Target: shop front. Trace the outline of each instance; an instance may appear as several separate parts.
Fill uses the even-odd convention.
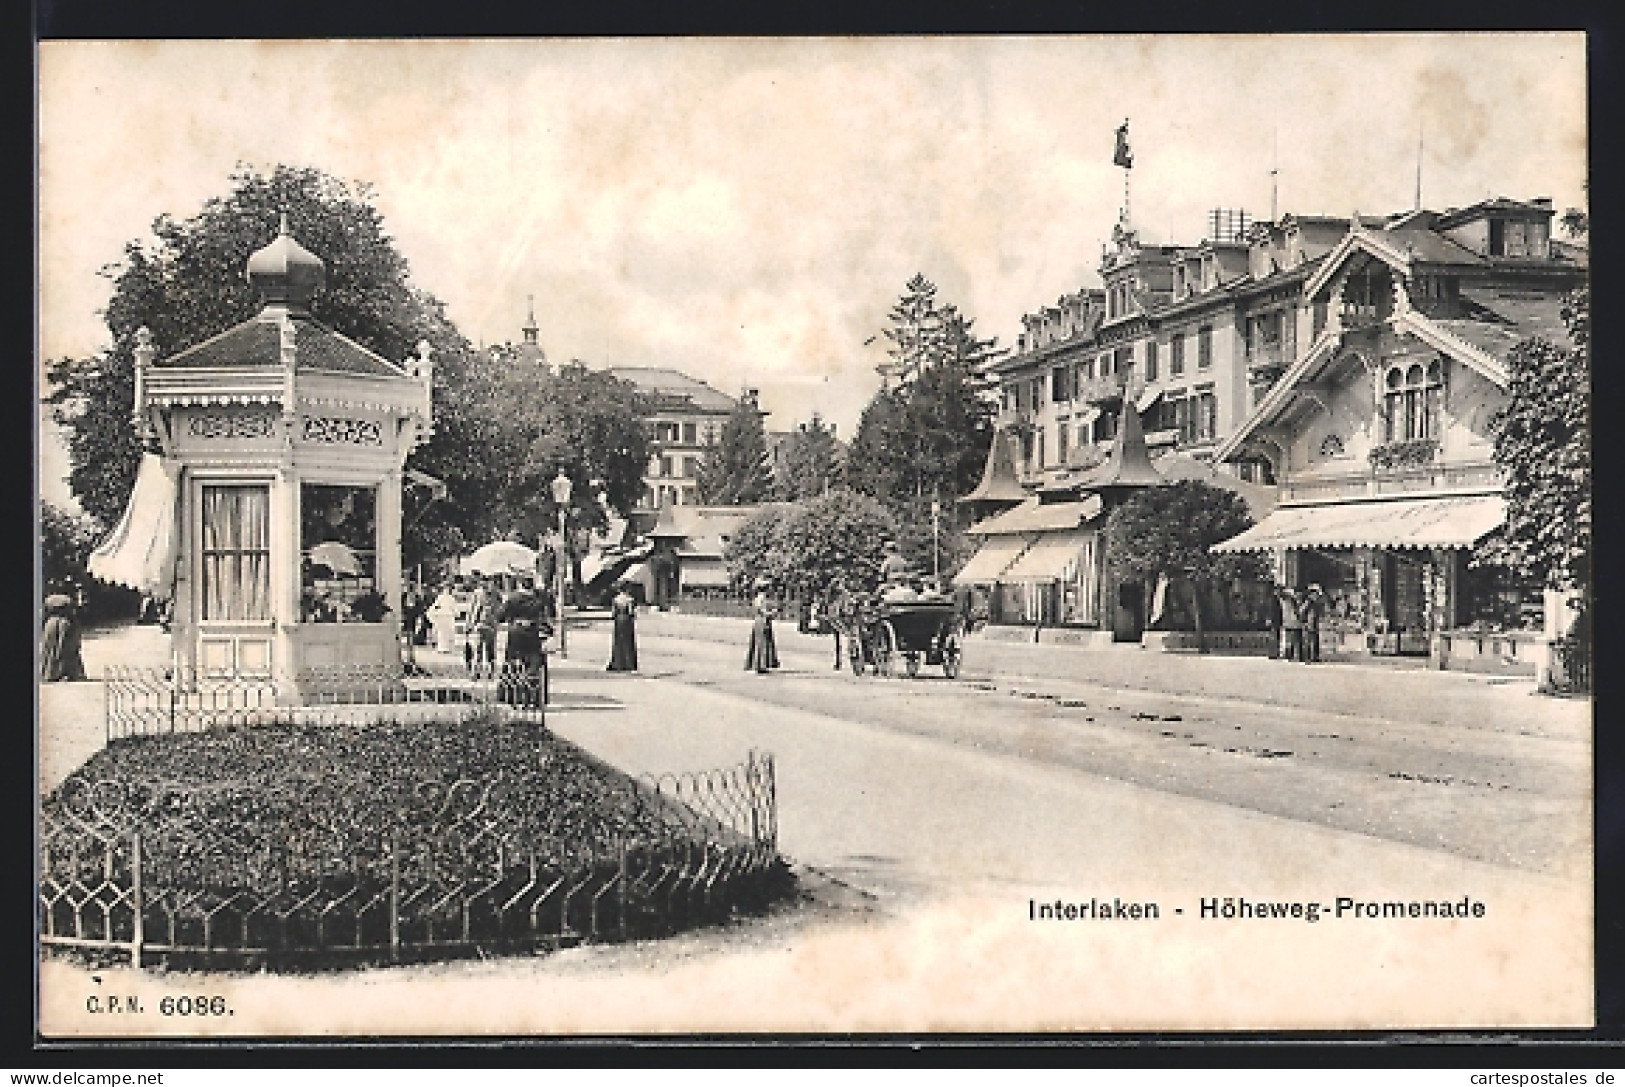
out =
[[[1271,554],[1277,582],[1301,591],[1318,584],[1327,599],[1320,632],[1323,651],[1357,655],[1432,657],[1436,666],[1470,669],[1532,671],[1542,618],[1542,596],[1473,561],[1473,547],[1503,523],[1505,500],[1494,494],[1282,507],[1239,536],[1215,546],[1214,551],[1253,551]]]

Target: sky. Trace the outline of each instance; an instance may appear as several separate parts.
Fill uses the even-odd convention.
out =
[[[1022,316],[1099,279],[1095,269],[1124,201],[1124,171],[1111,164],[1115,128],[1130,121],[1132,221],[1147,242],[1197,243],[1211,207],[1270,215],[1272,165],[1280,213],[1382,214],[1414,205],[1419,150],[1424,207],[1462,206],[1493,195],[1552,198],[1559,209],[1586,202],[1585,41],[1581,34],[1417,35],[195,42],[47,42],[39,45],[39,360],[94,352],[108,341],[101,317],[111,284],[99,273],[163,213],[186,218],[226,190],[235,164],[314,166],[344,179],[366,182],[418,285],[446,302],[449,316],[475,344],[518,340],[531,295],[548,358],[605,366],[673,366],[730,393],[758,387],[775,430],[820,413],[847,437],[879,383],[887,311],[916,272],[1003,345],[1014,344]],[[65,460],[49,427],[40,440],[41,495],[60,501]]]

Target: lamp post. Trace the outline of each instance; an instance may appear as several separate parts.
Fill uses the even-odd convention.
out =
[[[572,490],[572,482],[561,468],[551,484],[551,492],[558,511],[560,546],[559,560],[556,564],[557,574],[557,590],[555,611],[558,624],[559,652],[560,656],[567,659],[566,620],[564,605],[565,581],[565,569],[568,562],[567,512]]]
[[[933,544],[933,580],[940,582],[939,537],[939,524],[940,504],[938,499],[934,493],[930,506],[932,522]]]

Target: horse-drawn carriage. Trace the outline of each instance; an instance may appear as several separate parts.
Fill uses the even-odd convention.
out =
[[[952,600],[887,601],[883,598],[875,604],[849,608],[833,619],[837,632],[845,640],[848,662],[854,674],[861,675],[868,669],[881,676],[893,675],[900,661],[904,672],[911,677],[918,674],[921,664],[941,668],[948,679],[957,677],[961,656],[959,615]]]

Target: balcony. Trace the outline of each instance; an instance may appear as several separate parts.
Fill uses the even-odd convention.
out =
[[[1308,479],[1288,479],[1281,485],[1280,498],[1283,503],[1318,503],[1415,494],[1442,495],[1456,493],[1481,493],[1500,489],[1503,481],[1498,469],[1491,461],[1474,463],[1436,464],[1361,472]]]
[[[1342,329],[1354,330],[1376,326],[1388,320],[1392,311],[1392,303],[1388,301],[1380,303],[1364,303],[1345,300],[1341,305],[1339,313]]]
[[[1122,374],[1110,374],[1079,381],[1075,399],[1093,404],[1114,402],[1123,398],[1125,394],[1131,399],[1136,400],[1145,390],[1145,380],[1137,373],[1129,376],[1125,387]]]

